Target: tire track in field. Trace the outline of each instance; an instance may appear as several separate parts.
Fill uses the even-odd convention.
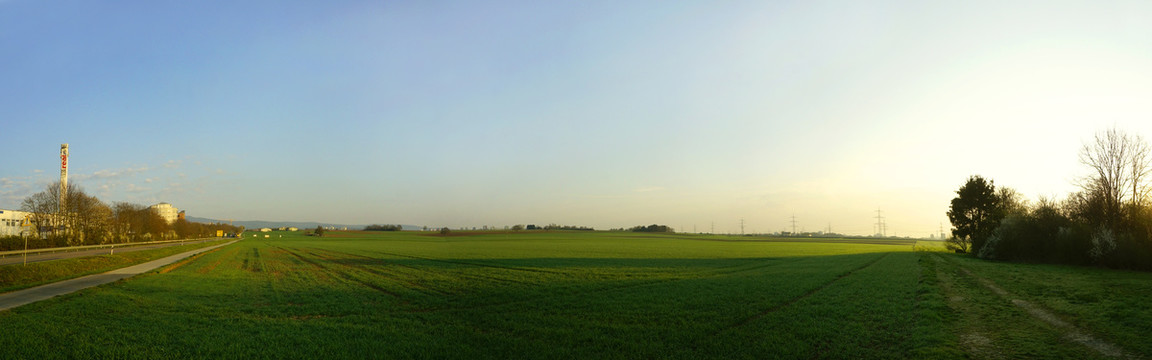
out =
[[[709,271],[701,272],[699,276],[679,278],[650,280],[573,292],[557,293],[546,296],[538,296],[530,298],[481,304],[471,306],[420,310],[423,312],[467,311],[491,307],[497,307],[572,296],[580,296],[650,286],[655,286],[670,283],[689,280],[697,280],[744,273],[798,261],[803,258],[771,258],[769,262],[758,264],[743,264],[720,268]],[[459,265],[469,265],[488,268],[529,271],[539,273],[557,274],[571,276],[571,274],[566,272],[529,269],[436,259],[407,255],[374,251],[374,253],[434,262],[449,263]],[[383,259],[331,250],[311,248],[311,249],[376,261],[387,262]],[[537,285],[539,284],[491,277],[498,280],[512,281],[528,285]],[[429,271],[406,265],[396,264],[405,267],[420,271]]]
[[[1001,298],[1008,301],[1021,309],[1034,318],[1049,325],[1051,329],[1064,335],[1066,340],[1083,345],[1104,356],[1116,358],[1133,359],[1137,358],[1116,345],[1095,337],[1085,330],[1076,327],[1070,323],[1063,320],[1054,314],[1026,300],[1015,297],[992,281],[979,276],[964,266],[949,259],[943,260],[957,267],[963,273],[976,281]],[[937,253],[932,256],[939,258]]]
[[[754,321],[797,303],[814,295],[826,289],[840,280],[852,275],[873,265],[886,257],[891,253],[882,253],[884,254],[862,265],[840,275],[830,281],[786,301],[770,307],[758,313],[709,334],[710,337],[714,337],[722,333],[738,328],[742,327]]]
[[[210,265],[204,266],[195,271],[200,274],[204,274],[208,273],[212,271],[221,264],[224,259],[233,257],[237,256],[235,255],[239,250],[235,247],[229,247],[225,254],[217,258],[215,262]]]
[[[565,272],[540,269],[536,268],[518,267],[490,264],[478,263],[462,261],[431,258],[409,255],[393,253],[374,251],[375,253],[406,258],[445,263],[483,267],[504,269],[511,270],[553,274],[566,275],[570,275],[569,273]]]
[[[706,276],[696,277],[701,278],[735,274],[752,271],[779,265],[786,260],[796,261],[800,258],[752,258],[748,259],[740,259],[749,263],[733,265],[702,271]],[[429,270],[399,263],[389,262],[385,259],[349,253],[327,249],[309,248],[333,254],[337,254],[360,259],[369,260],[419,271],[429,271]],[[504,278],[490,275],[458,273],[453,275],[472,278],[492,280],[531,286],[538,285],[538,283]],[[533,269],[520,268],[495,265],[488,265],[444,260],[439,262],[474,265],[481,267],[504,269],[533,271]],[[540,270],[534,272],[541,272],[571,276],[571,273],[560,271]],[[415,256],[404,256],[410,258],[431,261],[437,261],[437,259],[424,258]],[[399,254],[379,252],[383,255],[402,256]],[[682,279],[668,279],[673,281]]]
[[[454,311],[468,311],[485,308],[506,306],[567,297],[590,295],[645,287],[654,286],[658,286],[682,281],[699,280],[743,273],[783,264],[785,262],[776,262],[768,264],[752,266],[741,269],[730,271],[725,271],[711,272],[701,276],[641,281],[613,286],[608,286],[579,291],[563,293],[556,293],[546,296],[539,296],[530,298],[474,305],[474,306],[427,310],[426,312]]]
[[[371,261],[383,265],[389,265],[421,272],[432,272],[431,270],[419,268],[414,266],[392,262],[379,258],[324,249],[315,249],[331,253],[338,254],[358,259]],[[503,283],[530,286],[534,286],[539,285],[539,283],[503,278],[492,275],[461,273],[455,273],[445,276],[456,276],[474,279],[488,280]]]
[[[324,266],[316,262],[306,258],[290,250],[281,247],[277,247],[301,261],[329,273],[336,275],[340,278],[354,282],[380,292],[397,298],[402,298],[399,294],[370,283],[360,280],[342,272],[339,272]]]
[[[176,263],[166,267],[159,271],[160,274],[165,274],[185,265],[205,255],[218,251],[221,248],[216,248],[211,250],[193,255],[187,258]]]
[[[343,263],[330,255],[320,254],[312,251],[305,250],[308,254],[339,265],[345,267],[362,271],[375,275],[380,276],[392,281],[406,285],[409,289],[432,296],[443,296],[452,295],[451,292],[434,288],[424,284],[404,279],[400,276],[394,273],[365,266],[360,266]],[[310,248],[308,249],[327,252],[321,249]],[[339,255],[344,253],[336,252]]]
[[[940,267],[946,262],[937,255],[933,253],[930,257],[933,263],[933,269],[938,285],[946,299],[947,307],[959,317],[976,324],[986,324],[975,311],[970,308],[979,305],[972,305],[962,296],[952,275]],[[976,326],[963,326],[965,334],[959,335],[959,343],[963,350],[977,358],[988,359],[999,359],[1004,358],[1003,351],[986,336],[986,330]]]
[[[663,279],[622,285],[618,286],[605,287],[582,291],[563,293],[554,293],[548,296],[540,296],[522,299],[480,304],[470,306],[426,309],[416,310],[422,313],[428,313],[458,311],[470,311],[485,308],[495,307],[534,302],[542,300],[573,296],[578,296],[650,285],[666,283],[684,279]],[[382,254],[428,261],[432,262],[449,263],[459,265],[470,265],[485,268],[512,270],[524,270],[536,273],[546,273],[570,276],[569,273],[553,271],[535,271],[518,268],[502,266],[489,266],[482,264],[443,260],[389,253],[377,252]],[[333,251],[334,252],[383,262],[387,260]],[[420,271],[429,271],[406,265],[401,265],[405,267]],[[539,285],[534,283],[520,282],[527,285]]]

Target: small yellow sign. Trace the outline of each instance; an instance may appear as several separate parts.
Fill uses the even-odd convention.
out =
[[[223,237],[224,235],[224,231],[222,230],[217,230],[217,237]]]

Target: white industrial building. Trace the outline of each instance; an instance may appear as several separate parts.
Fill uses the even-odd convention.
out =
[[[21,226],[22,221],[32,213],[14,210],[6,210],[0,209],[0,236],[21,236],[22,232],[26,231],[30,234],[33,228],[29,227],[26,228]]]
[[[158,214],[169,224],[173,223],[177,220],[179,212],[177,208],[170,204],[165,202],[163,202],[150,206],[151,209],[155,209]]]

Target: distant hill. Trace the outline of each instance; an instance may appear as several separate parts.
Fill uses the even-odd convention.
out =
[[[259,221],[238,220],[230,222],[234,225],[239,226],[243,226],[247,229],[257,229],[266,227],[270,228],[289,227],[296,227],[302,229],[310,229],[318,226],[329,227],[334,227],[338,229],[361,230],[368,225],[326,223],[320,222],[284,221]],[[209,223],[230,223],[226,220],[221,220],[189,216],[185,218],[190,222]],[[402,226],[404,230],[421,230],[421,226],[403,224]]]

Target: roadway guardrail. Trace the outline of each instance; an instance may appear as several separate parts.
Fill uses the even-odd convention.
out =
[[[37,249],[19,250],[6,251],[0,252],[0,258],[4,258],[9,256],[16,255],[22,256],[26,254],[31,255],[46,253],[67,252],[108,248],[112,251],[117,247],[122,248],[146,245],[181,242],[187,242],[217,239],[228,239],[219,237],[175,240],[166,240],[142,242],[116,243],[109,244],[91,245],[68,247],[46,248]]]

